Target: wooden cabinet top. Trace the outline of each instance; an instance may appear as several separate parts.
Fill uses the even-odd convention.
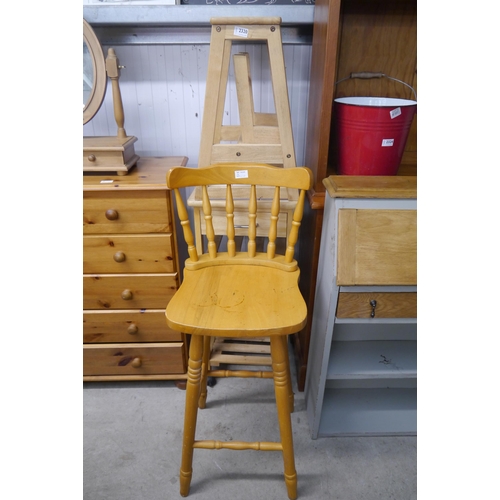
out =
[[[372,198],[377,199],[388,198],[417,199],[417,176],[351,176],[331,175],[323,180],[323,184],[331,198]]]
[[[83,187],[84,191],[96,191],[122,189],[123,190],[145,190],[166,189],[166,175],[169,169],[176,166],[185,166],[187,162],[188,158],[183,156],[174,156],[172,157],[141,157],[138,161],[136,166],[131,169],[127,175],[118,175],[115,173],[103,174],[102,172],[86,173],[83,176]]]

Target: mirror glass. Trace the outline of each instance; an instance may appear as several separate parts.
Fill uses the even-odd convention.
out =
[[[107,77],[104,55],[98,39],[90,25],[83,19],[83,125],[91,120],[98,111],[105,97]]]
[[[83,43],[83,110],[87,105],[91,96],[94,80],[94,73],[92,61],[88,46],[84,38]]]

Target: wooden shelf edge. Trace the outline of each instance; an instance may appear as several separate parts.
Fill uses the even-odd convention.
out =
[[[313,189],[309,190],[307,194],[309,203],[312,210],[322,210],[324,209],[325,199],[325,192],[320,192],[316,191],[313,187]]]
[[[331,198],[417,198],[417,176],[352,176],[332,175],[323,180],[323,184]]]

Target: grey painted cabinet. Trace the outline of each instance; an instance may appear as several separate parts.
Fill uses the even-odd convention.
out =
[[[416,176],[373,177],[329,176],[324,182],[327,189],[319,258],[319,263],[305,391],[307,413],[313,438],[339,435],[416,434],[417,408],[417,299],[416,258]]]

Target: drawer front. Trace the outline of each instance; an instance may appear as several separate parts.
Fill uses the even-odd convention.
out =
[[[100,168],[104,170],[105,167],[116,166],[124,165],[126,163],[124,155],[124,151],[120,150],[100,151],[96,148],[91,152],[83,150],[83,166],[85,167]]]
[[[113,171],[113,167],[123,168],[125,166],[130,167],[136,163],[139,158],[135,153],[134,144],[138,139],[130,137],[125,140],[116,138],[114,146],[110,148],[111,145],[108,137],[86,137],[83,141],[83,166],[85,170],[90,171],[95,171],[99,170],[103,172],[108,171]]]
[[[212,219],[215,235],[223,235],[227,234],[227,219],[225,210],[217,209],[212,209]],[[248,211],[234,211],[235,236],[247,236],[249,220]],[[270,223],[270,217],[269,213],[265,213],[257,212],[256,225],[256,237],[267,237],[269,233]],[[277,234],[278,237],[287,237],[287,212],[280,212],[278,221]],[[205,224],[205,220],[202,212],[200,210],[202,234],[206,234]]]
[[[83,345],[83,375],[144,375],[167,374],[181,374],[185,372],[184,344],[180,342],[173,343],[131,344],[121,344]]]
[[[172,234],[163,235],[132,235],[122,236],[118,235],[84,236],[83,241],[83,270],[85,274],[112,273],[174,273],[173,248]]]
[[[177,289],[178,285],[178,275],[174,274],[150,275],[97,275],[83,276],[83,309],[164,309]]]
[[[168,191],[162,191],[148,190],[146,191],[127,191],[105,192],[84,191],[83,207],[84,211],[83,222],[83,228],[84,234],[138,233],[153,233],[172,232],[172,224]]]
[[[417,292],[392,293],[382,292],[372,292],[352,293],[340,292],[337,309],[337,318],[417,318]]]
[[[138,310],[116,311],[92,311],[84,312],[83,317],[83,343],[127,343],[173,341],[182,341],[183,337],[181,333],[173,330],[167,327],[164,308],[159,310]]]
[[[417,210],[398,210],[340,209],[338,217],[337,285],[417,285]]]

